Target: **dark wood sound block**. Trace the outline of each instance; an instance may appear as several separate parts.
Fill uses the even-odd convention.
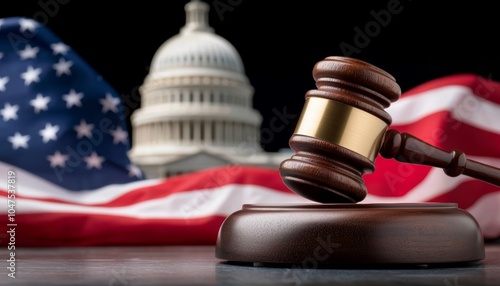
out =
[[[484,242],[480,228],[474,218],[467,212],[450,203],[366,204],[313,204],[286,204],[282,205],[250,204],[243,205],[242,209],[228,216],[220,228],[216,246],[216,257],[229,262],[252,263],[259,265],[286,265],[293,264],[301,267],[316,268],[321,266],[392,265],[396,264],[415,265],[446,265],[478,262],[484,258]]]

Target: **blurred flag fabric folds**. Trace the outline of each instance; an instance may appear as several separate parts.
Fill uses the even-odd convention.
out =
[[[283,191],[276,173],[268,170],[233,166],[167,180],[146,180],[140,170],[128,159],[129,140],[123,103],[115,90],[73,50],[46,27],[30,19],[22,18],[8,18],[0,21],[0,193],[2,200],[0,207],[0,244],[7,244],[11,238],[7,231],[15,229],[15,246],[123,245],[182,244],[213,244],[221,222],[229,213],[237,210],[245,202],[256,202],[268,199],[276,201],[304,201],[289,191]]]
[[[278,170],[237,164],[213,168],[166,179],[145,179],[140,169],[128,159],[129,142],[123,104],[118,93],[73,50],[46,27],[30,19],[14,17],[0,20],[0,196],[3,202],[0,206],[0,246],[13,241],[18,246],[158,245],[187,245],[214,244],[220,226],[226,217],[246,203],[312,203],[290,191],[282,182]],[[460,74],[437,79],[410,90],[387,110],[393,117],[391,128],[410,133],[431,144],[446,150],[461,149],[472,159],[500,167],[500,84],[472,74]],[[424,166],[406,164],[378,157],[375,173],[364,175],[370,195],[361,203],[382,202],[452,202],[471,213],[481,226],[485,239],[500,238],[500,188],[465,176],[448,178],[442,170]]]
[[[422,84],[404,93],[401,98],[387,109],[393,120],[390,128],[409,133],[430,144],[446,151],[457,149],[463,151],[469,159],[500,168],[500,83],[472,74],[459,74],[442,77]],[[376,160],[376,170],[371,174],[365,175],[364,179],[370,195],[365,202],[456,202],[460,208],[468,210],[479,222],[485,238],[500,238],[500,187],[483,182],[464,175],[452,178],[445,175],[442,169],[419,165],[400,163],[393,159],[386,159],[380,156]]]

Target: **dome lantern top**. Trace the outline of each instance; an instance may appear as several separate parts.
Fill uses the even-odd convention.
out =
[[[204,2],[197,0],[192,0],[185,5],[186,19],[186,24],[181,28],[180,33],[187,33],[195,31],[213,32],[213,28],[209,24],[209,20],[208,13],[210,8],[208,4]]]

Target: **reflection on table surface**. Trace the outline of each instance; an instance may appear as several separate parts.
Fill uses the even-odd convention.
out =
[[[16,250],[15,280],[7,276],[8,270],[0,281],[0,285],[155,285],[439,285],[448,286],[489,285],[496,286],[500,285],[500,241],[486,243],[486,258],[479,263],[469,265],[438,267],[416,266],[412,267],[362,268],[325,268],[319,269],[301,265],[277,266],[227,263],[215,257],[215,248],[211,246],[166,246],[144,247],[92,247],[70,248],[25,248]],[[8,258],[9,252],[5,249],[0,251],[2,257]]]

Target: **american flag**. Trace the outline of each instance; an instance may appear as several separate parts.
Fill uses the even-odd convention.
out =
[[[10,240],[7,230],[16,229],[15,246],[157,245],[187,245],[214,244],[221,224],[228,215],[240,209],[243,204],[260,203],[311,203],[288,189],[283,183],[277,169],[235,165],[222,166],[166,179],[144,179],[142,171],[128,159],[129,140],[122,101],[116,91],[74,51],[46,27],[27,18],[10,18],[0,21],[0,195],[3,199],[0,205],[0,245],[7,245]],[[475,75],[455,75],[431,81],[406,93],[387,110],[393,117],[393,128],[410,133],[442,149],[463,149],[470,158],[500,166],[500,129],[496,124],[500,119],[500,84]],[[454,202],[471,213],[479,222],[485,238],[500,238],[500,188],[466,177],[448,178],[442,171],[423,166],[410,165],[378,157],[375,172],[365,176],[369,196],[361,203],[382,202]]]

